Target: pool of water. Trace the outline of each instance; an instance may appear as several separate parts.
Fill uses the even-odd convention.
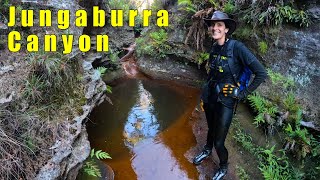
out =
[[[195,167],[186,159],[184,155],[191,147],[195,146],[196,141],[192,131],[191,123],[189,119],[191,114],[198,102],[199,96],[199,90],[193,88],[182,86],[168,82],[142,79],[128,79],[117,82],[112,89],[112,94],[108,95],[112,101],[113,105],[107,102],[103,103],[94,109],[87,124],[89,138],[92,148],[104,150],[109,153],[112,158],[104,161],[107,164],[114,170],[115,175],[115,179],[184,179],[197,179],[198,173]]]

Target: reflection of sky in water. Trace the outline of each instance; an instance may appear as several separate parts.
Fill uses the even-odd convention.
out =
[[[153,104],[154,102],[151,93],[144,89],[143,85],[141,81],[138,81],[138,96],[137,101],[133,107],[131,109],[128,114],[127,122],[125,123],[124,130],[123,134],[125,138],[125,144],[130,147],[132,147],[138,142],[144,139],[148,138],[153,137],[158,133],[159,129],[159,124],[158,124],[156,116],[153,114],[155,113]]]

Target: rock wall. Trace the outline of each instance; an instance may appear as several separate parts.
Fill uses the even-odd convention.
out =
[[[320,23],[314,23],[311,27],[302,29],[290,27],[284,28],[281,32],[279,40],[279,45],[276,47],[272,47],[265,56],[265,60],[266,66],[276,72],[279,72],[284,75],[293,77],[297,87],[294,93],[304,107],[305,121],[314,121],[320,125],[320,93],[319,89],[320,77],[320,33],[318,29]],[[263,85],[267,86],[269,85],[265,84]]]
[[[75,22],[75,11],[82,8],[78,5],[78,1],[70,0],[61,1],[59,0],[48,0],[46,1],[27,1],[31,6],[40,7],[43,9],[49,9],[55,12],[59,9],[66,9],[70,10],[70,27],[68,30],[69,34],[73,34],[75,42],[73,44],[74,47],[72,53],[68,55],[70,59],[77,61],[82,64],[83,70],[85,89],[85,97],[87,101],[86,105],[82,106],[83,114],[72,119],[73,120],[67,119],[61,124],[62,129],[59,131],[60,137],[50,149],[54,152],[53,157],[47,162],[45,166],[41,168],[35,179],[47,179],[45,180],[54,179],[76,179],[78,172],[82,165],[82,162],[89,156],[90,150],[90,143],[89,143],[85,126],[86,119],[95,106],[103,101],[105,97],[104,92],[106,90],[106,86],[100,77],[100,74],[92,66],[92,64],[95,59],[83,58],[82,54],[76,47],[79,36],[82,34],[83,28],[76,27],[73,22]],[[31,32],[40,36],[40,37],[48,33],[57,34],[61,34],[62,31],[57,28],[56,18],[53,14],[53,26],[42,28],[36,25],[30,29]],[[35,21],[37,23],[37,16]]]

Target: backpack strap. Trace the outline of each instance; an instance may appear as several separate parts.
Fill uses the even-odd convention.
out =
[[[230,39],[227,46],[227,50],[228,64],[230,71],[232,74],[235,85],[239,87],[240,86],[237,81],[237,75],[234,69],[235,64],[233,56],[234,56],[233,52],[234,48],[234,43],[235,45],[236,40],[234,40]]]
[[[230,71],[232,74],[235,85],[239,87],[240,91],[244,90],[249,84],[251,79],[252,71],[248,68],[250,67],[246,66],[242,60],[241,61],[243,68],[240,72],[240,76],[238,77],[237,78],[236,69],[236,65],[233,52],[234,52],[234,47],[236,40],[228,40],[230,41],[228,44],[227,48],[228,64]]]

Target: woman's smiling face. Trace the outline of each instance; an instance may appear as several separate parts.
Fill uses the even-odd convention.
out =
[[[227,33],[229,29],[226,27],[224,22],[222,21],[214,21],[211,23],[210,30],[212,33],[212,38],[216,40],[225,39],[226,35],[226,33]]]

